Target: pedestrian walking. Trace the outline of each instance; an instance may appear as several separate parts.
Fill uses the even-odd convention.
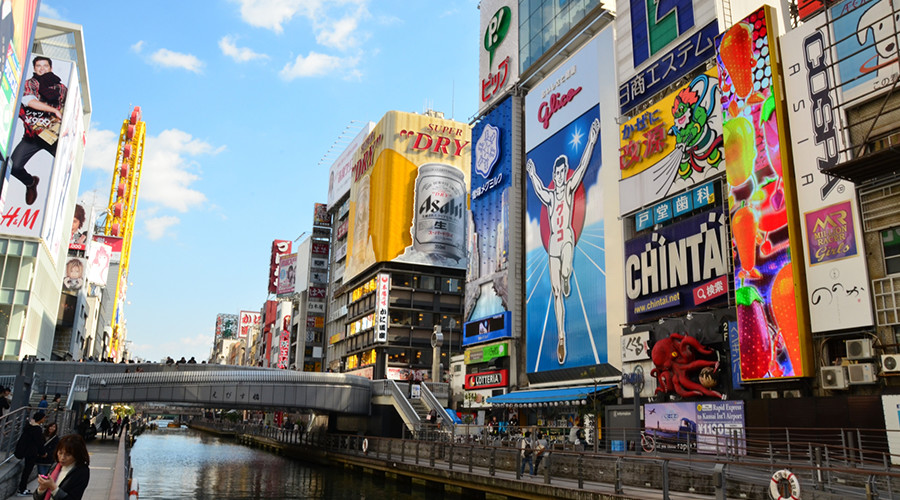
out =
[[[31,491],[27,488],[30,476],[36,464],[38,457],[43,453],[44,435],[41,424],[45,417],[44,411],[37,411],[24,427],[15,448],[14,455],[18,458],[24,461],[22,473],[17,490],[20,495],[31,496]]]
[[[544,458],[550,454],[548,448],[548,442],[541,431],[538,431],[535,446],[534,470],[535,474],[539,473],[539,468],[541,463]]]
[[[519,443],[520,452],[522,459],[520,474],[524,476],[524,472],[526,464],[529,466],[529,474],[534,477],[535,473],[533,462],[533,455],[534,453],[533,444],[530,431],[526,431],[523,439]]]

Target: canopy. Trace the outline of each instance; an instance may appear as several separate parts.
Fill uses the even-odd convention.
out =
[[[578,404],[594,394],[613,388],[618,387],[615,385],[601,385],[595,386],[590,386],[532,390],[524,390],[487,398],[487,402],[494,405],[530,405],[541,406],[561,402]]]

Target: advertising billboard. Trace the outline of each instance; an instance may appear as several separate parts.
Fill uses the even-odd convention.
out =
[[[10,0],[2,2],[0,14],[0,68],[3,72],[0,76],[0,133],[0,162],[8,157],[14,121],[17,117],[17,105],[23,79],[31,64],[28,58],[33,38],[39,0]]]
[[[598,143],[601,127],[599,67],[612,67],[612,29],[607,29],[599,34],[526,95],[526,206],[527,218],[525,238],[527,373],[607,363],[606,268],[603,203],[605,187],[601,181],[601,152]],[[613,121],[602,125],[619,129]]]
[[[776,53],[768,50],[775,45],[775,26],[771,21],[770,8],[766,6],[754,12],[717,37],[717,62],[722,88],[723,131],[734,259],[735,293],[739,335],[741,374],[743,381],[812,375],[809,330],[803,270],[803,244],[800,238],[791,160],[785,149],[790,144],[785,139],[785,118]]]
[[[462,345],[466,346],[512,336],[511,327],[511,312],[502,312],[493,316],[465,323],[463,326],[463,335]]]
[[[371,122],[366,122],[362,128],[341,153],[332,165],[329,172],[329,177],[328,196],[327,201],[329,209],[334,209],[336,204],[345,194],[349,193],[352,182],[352,175],[353,157],[365,139],[373,129],[375,124]],[[339,213],[339,217],[343,215]]]
[[[115,264],[120,262],[123,243],[123,238],[112,236],[100,235],[94,234],[91,241],[104,244],[110,247],[111,251],[110,258],[110,263]]]
[[[649,403],[644,405],[644,422],[645,432],[655,438],[657,450],[666,451],[687,452],[689,446],[691,452],[707,454],[732,453],[746,455],[746,443],[744,439],[745,413],[743,401],[713,401],[705,402]]]
[[[471,320],[487,317],[507,310],[508,306],[509,201],[512,171],[512,127],[513,99],[508,97],[473,127],[474,146],[471,179],[471,207],[468,224],[468,255],[465,320]]]
[[[884,416],[885,428],[887,432],[888,444],[891,455],[891,463],[895,465],[900,464],[900,431],[900,401],[900,395],[881,395]]]
[[[238,338],[243,339],[249,339],[250,337],[251,330],[258,329],[261,320],[261,316],[259,312],[249,311],[240,311],[239,316],[239,327]]]
[[[616,57],[620,110],[625,113],[715,55],[713,39],[719,31],[716,16],[716,2],[709,0],[677,0],[669,3],[653,0],[616,0]]]
[[[291,314],[292,304],[288,301],[282,301],[278,303],[278,319],[274,329],[274,338],[278,341],[277,352],[277,358],[274,364],[277,368],[284,369],[288,368],[290,353]]]
[[[295,293],[295,286],[297,279],[297,253],[282,255],[279,260],[279,268],[277,286],[277,295],[289,295]]]
[[[832,74],[833,59],[827,31],[822,28],[827,16],[823,13],[781,37],[786,99],[792,104],[788,108],[792,136],[796,138],[792,145],[798,207],[806,257],[804,262],[812,333],[872,326],[874,322],[870,289],[855,184],[820,172],[845,159],[840,152],[846,147],[840,129],[839,95]]]
[[[101,286],[106,286],[113,250],[111,246],[93,240],[89,246],[86,253],[89,263],[87,277],[88,282]]]
[[[480,102],[479,107],[479,114],[502,96],[518,80],[519,68],[518,56],[519,52],[518,34],[519,30],[518,18],[519,2],[512,0],[483,0],[479,6],[480,12],[479,87]]]
[[[69,257],[66,262],[65,269],[65,273],[62,284],[63,290],[69,292],[76,292],[83,288],[87,271],[87,259],[74,257]]]
[[[270,261],[270,265],[268,285],[268,292],[272,294],[278,293],[278,281],[280,270],[278,265],[280,257],[291,252],[292,242],[287,240],[274,240],[272,244]]]
[[[464,388],[467,390],[473,390],[500,387],[506,387],[509,382],[508,369],[502,369],[485,372],[469,374],[465,376]]]
[[[730,240],[723,208],[717,208],[630,240],[625,243],[625,280],[627,319],[629,323],[639,322],[665,315],[671,315],[701,307],[717,306],[727,302],[730,253]]]
[[[841,104],[853,106],[891,89],[900,75],[900,64],[897,51],[897,36],[898,26],[896,17],[897,11],[890,0],[844,0],[833,4],[830,8],[832,23],[834,49],[836,53],[838,86],[841,90],[842,96]],[[826,17],[818,17],[823,21],[810,21],[819,24],[824,24]]]
[[[330,227],[331,223],[331,216],[328,212],[328,205],[321,203],[314,203],[314,213],[313,226],[323,226]]]
[[[238,328],[238,316],[234,314],[221,313],[217,315],[215,332],[216,340],[221,339],[232,339],[237,338]]]
[[[4,184],[5,197],[0,222],[0,233],[17,236],[43,238],[53,257],[57,255],[63,231],[68,238],[71,222],[66,222],[64,231],[62,220],[76,155],[83,146],[83,120],[77,70],[72,62],[42,58],[37,61],[37,76],[33,66],[29,65],[22,101],[19,111],[19,121],[13,138],[9,170],[12,178]],[[33,106],[48,105],[54,112],[42,111]],[[42,90],[39,80],[48,82]]]
[[[720,94],[717,73],[715,68],[694,78],[691,82],[668,95],[639,115],[620,125],[620,166],[622,178],[619,184],[620,214],[624,215],[648,204],[701,182],[725,170],[722,133],[722,115],[719,104]]]
[[[466,268],[466,213],[468,209],[469,170],[471,166],[471,127],[466,124],[430,116],[394,111],[390,111],[382,118],[354,156],[353,177],[350,199],[350,224],[346,262],[345,281],[377,262],[395,261],[461,269]]]
[[[465,350],[464,359],[464,364],[486,363],[501,358],[506,357],[510,355],[509,346],[509,340],[489,345],[483,345],[471,348]]]

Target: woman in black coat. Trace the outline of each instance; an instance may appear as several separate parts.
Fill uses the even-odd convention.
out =
[[[33,500],[44,500],[49,492],[52,499],[59,500],[81,500],[90,480],[89,456],[84,439],[79,434],[71,434],[61,438],[56,449],[56,454],[58,462],[49,476],[38,476],[38,482],[39,486],[33,494]]]

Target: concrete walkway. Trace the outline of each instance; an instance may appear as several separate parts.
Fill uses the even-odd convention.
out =
[[[99,500],[108,498],[114,475],[118,449],[118,439],[97,439],[88,442],[88,449],[90,456],[90,481],[83,498],[88,499]],[[36,478],[29,483],[29,489],[33,491],[39,486]],[[8,499],[25,498],[31,498],[13,495]]]

